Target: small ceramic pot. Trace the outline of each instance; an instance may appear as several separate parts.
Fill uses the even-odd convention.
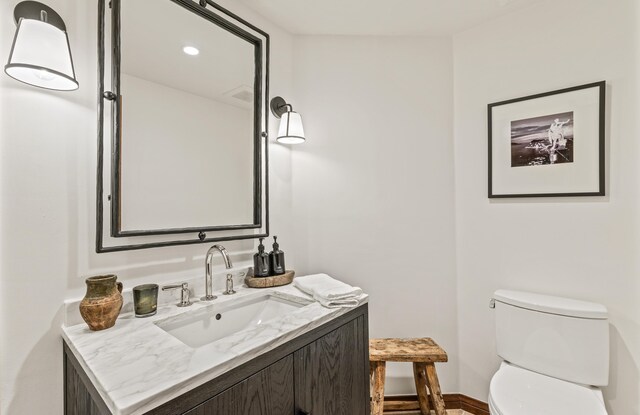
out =
[[[123,304],[123,298],[121,294],[123,286],[121,282],[116,282],[117,275],[92,276],[86,279],[87,290],[85,296],[79,306],[81,315],[91,330],[97,331],[106,329],[114,326]]]

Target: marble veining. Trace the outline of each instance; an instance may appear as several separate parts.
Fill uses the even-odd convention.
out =
[[[84,323],[62,328],[62,335],[109,408],[114,415],[133,415],[142,414],[234,368],[347,312],[350,308],[327,309],[294,287],[288,286],[263,289],[252,289],[244,286],[237,289],[238,293],[232,296],[219,295],[213,303],[195,302],[192,307],[178,308],[174,304],[159,306],[157,315],[147,318],[136,318],[130,313],[121,315],[114,328],[92,333]],[[264,295],[268,294],[304,305],[283,317],[267,321],[197,348],[191,348],[160,328],[155,323],[181,318],[184,313],[205,312],[208,307],[224,304],[230,304],[244,297]],[[360,304],[368,302],[368,296],[364,293],[360,298]]]

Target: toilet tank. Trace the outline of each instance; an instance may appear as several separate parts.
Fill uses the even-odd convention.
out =
[[[494,293],[495,307],[497,352],[501,358],[511,363],[529,370],[579,384],[598,386],[608,385],[609,363],[609,333],[607,308],[599,304],[563,298],[510,290],[499,290]]]

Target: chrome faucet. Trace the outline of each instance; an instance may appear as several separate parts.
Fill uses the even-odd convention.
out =
[[[211,301],[218,298],[212,294],[212,261],[213,255],[217,250],[222,256],[227,270],[228,269],[232,268],[232,264],[231,260],[228,255],[226,249],[221,245],[213,245],[207,252],[205,262],[205,287],[206,295],[200,299],[203,301]]]

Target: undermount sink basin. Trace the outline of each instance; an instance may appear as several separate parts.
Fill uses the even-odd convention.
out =
[[[219,305],[214,304],[208,307],[155,323],[160,328],[190,347],[197,348],[216,341],[248,328],[256,327],[267,321],[283,317],[296,310],[306,305],[276,297],[270,294],[265,294],[242,298]]]

